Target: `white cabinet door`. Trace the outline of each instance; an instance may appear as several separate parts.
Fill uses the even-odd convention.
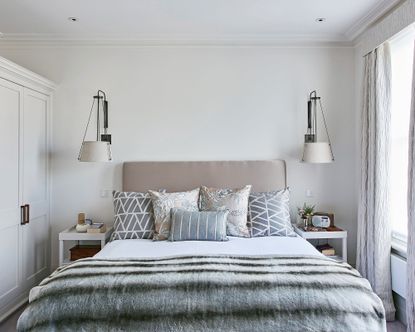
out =
[[[22,203],[29,204],[29,223],[25,224],[22,228],[21,244],[22,248],[22,262],[23,284],[25,289],[32,287],[40,282],[49,273],[49,233],[48,174],[49,168],[48,161],[49,157],[48,146],[49,97],[37,92],[24,88],[24,105],[22,115],[20,120],[21,136],[20,152],[21,160],[20,162]]]
[[[8,304],[17,298],[21,291],[20,284],[20,254],[19,250],[20,214],[19,179],[19,111],[23,98],[23,88],[6,80],[0,79],[0,312]]]

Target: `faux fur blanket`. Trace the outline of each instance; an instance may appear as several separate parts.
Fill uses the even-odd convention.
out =
[[[273,256],[256,257],[238,256],[185,256],[165,258],[122,260],[89,258],[77,261],[56,271],[30,292],[30,304],[18,320],[18,331],[251,331],[354,331],[386,331],[383,306],[379,298],[373,293],[368,281],[348,264],[335,262],[326,258],[298,256],[291,257]]]

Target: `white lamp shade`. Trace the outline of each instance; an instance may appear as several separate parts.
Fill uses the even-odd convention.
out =
[[[79,161],[84,162],[107,162],[112,160],[111,147],[108,142],[100,141],[84,141],[82,144],[79,159]]]
[[[302,161],[309,163],[330,163],[334,161],[334,158],[330,146],[328,142],[315,142],[311,143],[304,143],[304,148]]]

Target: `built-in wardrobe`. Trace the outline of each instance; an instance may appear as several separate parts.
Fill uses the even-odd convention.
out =
[[[55,87],[54,83],[26,69],[0,57],[0,321],[22,304],[27,301],[29,290],[50,273],[50,207],[49,203],[50,171],[50,126],[52,110],[52,93]]]

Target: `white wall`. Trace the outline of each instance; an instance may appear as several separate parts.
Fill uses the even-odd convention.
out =
[[[112,198],[100,198],[100,190],[120,188],[121,177],[120,164],[126,160],[227,160],[283,158],[288,162],[288,179],[292,192],[292,210],[304,202],[317,203],[319,210],[331,210],[335,212],[337,225],[349,230],[349,254],[351,263],[355,262],[356,232],[356,139],[357,129],[355,124],[354,53],[351,48],[304,47],[132,47],[35,47],[0,48],[0,55],[51,79],[59,84],[54,100],[53,131],[53,158],[52,265],[57,266],[57,233],[76,222],[77,213],[84,210],[90,217],[112,221]],[[93,96],[98,88],[105,90],[109,98],[110,128],[113,135],[114,162],[110,164],[78,163],[77,156]],[[299,163],[306,124],[306,102],[308,93],[315,88],[322,96],[337,162],[327,165],[312,165]],[[310,188],[315,196],[311,199],[305,197],[305,191]]]

